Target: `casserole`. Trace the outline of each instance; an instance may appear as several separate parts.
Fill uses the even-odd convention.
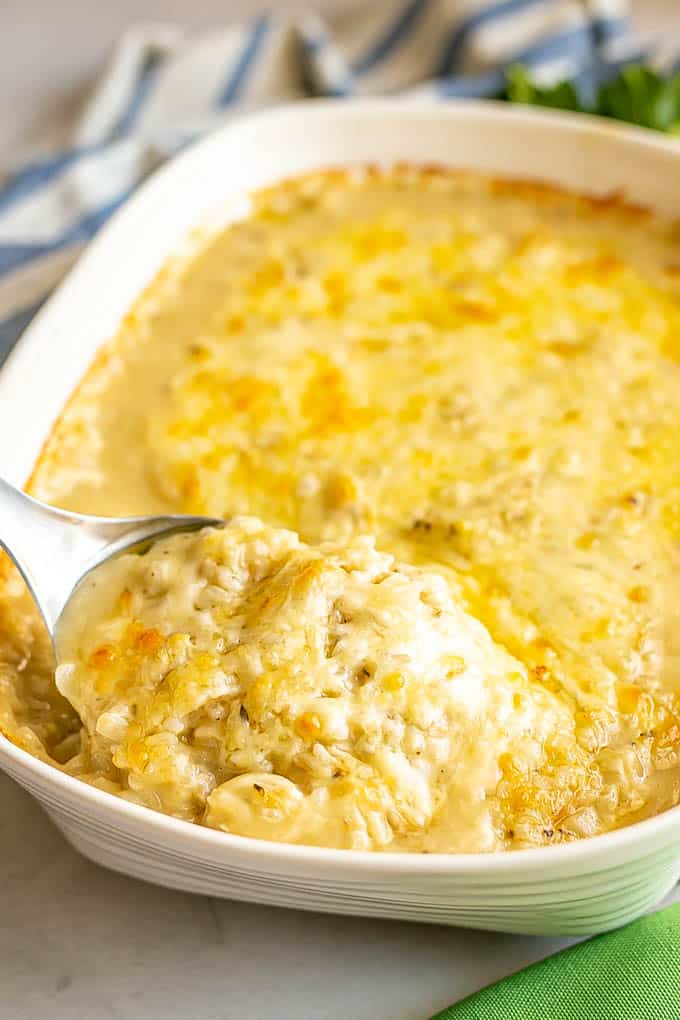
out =
[[[21,413],[11,394],[19,392],[27,372],[34,372],[33,390],[40,388],[40,412],[30,407],[21,422],[21,440],[1,467],[11,480],[22,482],[63,403],[101,342],[114,332],[132,300],[193,226],[240,216],[247,207],[244,191],[317,166],[402,160],[451,164],[515,176],[532,176],[579,190],[600,193],[622,188],[630,200],[642,202],[653,178],[657,209],[674,212],[671,184],[677,158],[671,143],[589,121],[476,105],[437,111],[381,104],[348,108],[320,105],[264,115],[218,133],[160,173],[112,224],[29,331],[7,366],[0,385],[3,427]],[[136,813],[135,805],[112,805],[105,796],[101,812],[89,810],[89,820],[74,825],[71,812],[98,790],[84,792],[40,762],[26,763],[26,756],[3,740],[1,748],[8,770],[45,799],[45,784],[60,786],[60,795],[49,809],[73,843],[102,863],[181,887],[272,902],[524,931],[591,931],[618,924],[651,903],[675,880],[678,856],[672,838],[677,809],[618,833],[583,842],[578,851],[607,870],[601,879],[590,875],[572,846],[512,854],[501,866],[495,857],[430,856],[406,862],[397,853],[387,862],[365,860],[362,853],[339,854],[290,847],[264,848],[234,836],[217,836],[224,846],[196,837],[196,859],[187,873],[177,847],[195,839],[180,823]],[[54,386],[55,370],[41,348],[47,331],[64,386]],[[91,313],[83,297],[102,289],[96,281],[114,278]],[[537,903],[525,897],[532,880],[545,866],[545,888],[536,889]],[[157,853],[165,823],[175,826],[162,854]],[[605,165],[612,158],[618,168],[614,180]],[[201,196],[194,195],[191,182],[201,177]],[[568,876],[564,904],[556,891]],[[656,846],[653,863],[640,847]],[[412,128],[408,142],[401,140],[406,123]],[[558,169],[554,166],[556,151],[565,152]],[[267,151],[277,151],[276,165],[266,158]],[[112,847],[113,826],[122,834]],[[239,166],[232,168],[232,154],[239,152]],[[311,881],[299,880],[307,867]],[[521,155],[531,149],[530,165]],[[39,782],[37,766],[47,770]]]

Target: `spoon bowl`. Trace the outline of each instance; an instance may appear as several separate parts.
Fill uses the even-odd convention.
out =
[[[111,557],[126,551],[140,550],[159,538],[175,532],[198,530],[204,527],[224,525],[224,520],[200,516],[178,515],[143,516],[116,518],[81,514],[51,506],[28,495],[0,477],[0,546],[6,551],[21,573],[41,613],[54,646],[59,621],[71,597],[85,576]]]

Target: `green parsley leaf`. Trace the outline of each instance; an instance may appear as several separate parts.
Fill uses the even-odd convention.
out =
[[[506,75],[507,84],[504,96],[510,102],[544,106],[552,108],[581,111],[583,107],[575,88],[571,82],[565,81],[549,87],[540,87],[534,84],[527,69],[521,65],[514,65],[507,70]]]
[[[614,78],[600,86],[594,104],[582,102],[574,85],[567,80],[550,86],[538,86],[532,79],[530,71],[521,65],[515,65],[506,71],[506,86],[500,98],[516,103],[522,103],[560,109],[592,113],[660,131],[680,134],[680,72],[670,76],[664,75],[638,64],[625,66]]]

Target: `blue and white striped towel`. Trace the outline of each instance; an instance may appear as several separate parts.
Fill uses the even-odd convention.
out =
[[[580,78],[602,67],[641,57],[627,36],[627,0],[386,0],[370,3],[360,17],[356,9],[330,20],[311,15],[290,21],[270,15],[200,38],[186,39],[179,30],[165,26],[143,26],[130,31],[122,38],[63,150],[25,163],[0,177],[0,364],[42,301],[76,259],[83,246],[149,171],[188,142],[238,112],[312,96],[407,95],[424,99],[494,95],[503,85],[503,66],[519,61],[532,67],[537,76]]]

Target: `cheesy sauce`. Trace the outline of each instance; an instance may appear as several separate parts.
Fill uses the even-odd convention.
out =
[[[12,738],[90,782],[195,821],[276,838],[379,849],[499,849],[555,843],[610,830],[680,803],[680,680],[667,649],[680,537],[680,234],[676,225],[624,206],[517,183],[404,167],[388,171],[326,172],[287,182],[255,196],[252,214],[203,244],[199,253],[172,261],[138,302],[67,407],[33,476],[33,494],[74,509],[111,514],[173,510],[217,516],[256,515],[273,528],[293,529],[305,544],[332,543],[336,555],[371,534],[378,552],[438,580],[466,626],[482,623],[492,657],[505,654],[522,680],[514,713],[495,715],[484,700],[465,719],[465,739],[450,742],[449,797],[437,785],[432,812],[410,827],[384,819],[374,830],[362,823],[268,830],[229,800],[224,823],[203,797],[158,803],[130,769],[87,752],[92,734],[57,691],[35,614],[8,567],[0,627],[0,725]],[[257,771],[293,784],[301,798],[330,796],[330,785],[265,755]],[[255,771],[231,758],[212,781],[216,790]],[[467,780],[484,810],[455,812]],[[444,693],[430,724],[453,726]],[[146,670],[159,670],[161,648],[148,648]],[[177,734],[183,754],[193,749],[191,728]],[[271,717],[263,713],[258,738],[267,746]],[[329,751],[322,735],[300,754]],[[389,782],[396,797],[407,773],[396,771]],[[479,748],[484,750],[484,783],[478,778]]]
[[[220,829],[256,837],[356,849],[491,850],[504,846],[505,830],[493,797],[499,778],[498,759],[520,756],[531,766],[541,763],[543,742],[572,723],[565,703],[548,689],[533,690],[526,668],[492,640],[485,628],[456,603],[441,575],[397,563],[365,537],[346,544],[303,545],[292,531],[269,528],[255,518],[236,518],[224,528],[159,540],[148,554],[119,556],[89,576],[77,593],[59,630],[57,686],[79,713],[84,729],[80,760],[70,765],[117,786],[124,775],[126,792],[142,803]]]

